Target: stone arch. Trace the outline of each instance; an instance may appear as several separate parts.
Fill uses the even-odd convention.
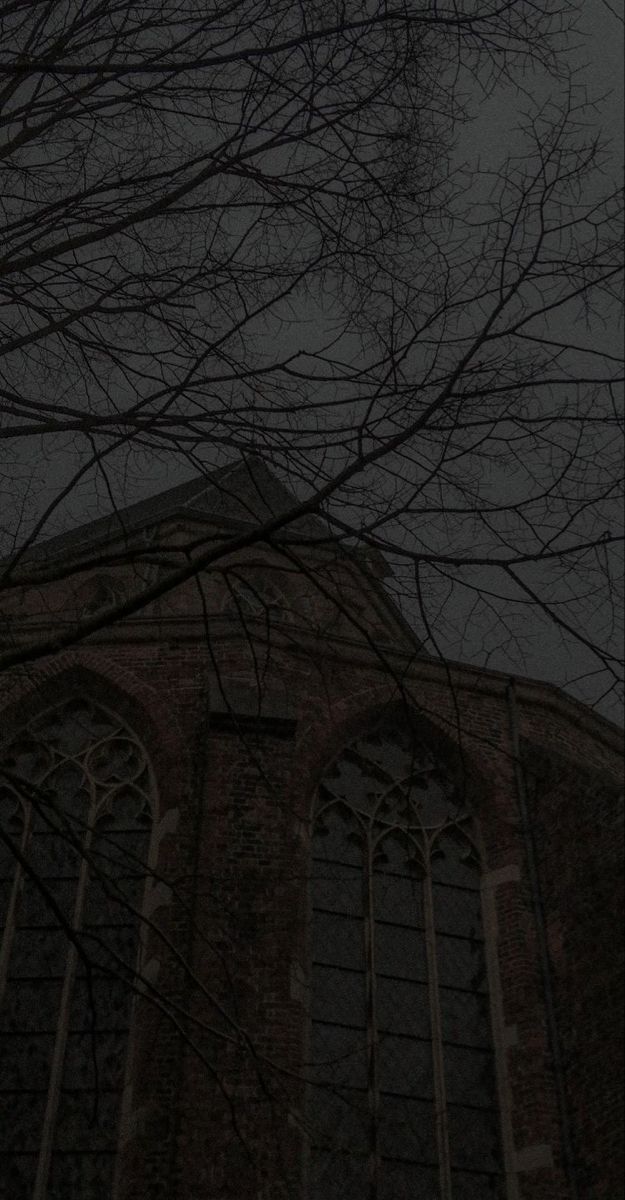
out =
[[[180,781],[180,762],[184,760],[181,734],[174,714],[166,721],[161,718],[155,690],[141,681],[132,673],[104,659],[100,654],[83,651],[79,654],[66,654],[30,671],[27,682],[18,681],[2,713],[2,728],[0,734],[0,757],[3,748],[10,743],[17,732],[36,714],[54,706],[59,699],[72,693],[88,697],[119,716],[142,741],[153,767],[157,783],[155,820],[160,814],[159,797],[172,792],[176,795]]]
[[[388,693],[388,688],[380,688],[380,694],[371,699],[371,688],[365,693],[366,701],[362,703],[362,696],[350,697],[341,703],[338,719],[322,724],[316,729],[314,762],[309,759],[305,811],[310,814],[320,782],[344,749],[355,740],[387,722],[411,729],[422,744],[431,748],[433,754],[444,762],[458,784],[464,791],[481,836],[481,826],[494,812],[493,788],[473,746],[467,746],[451,733],[440,716],[431,712],[426,713],[408,698],[404,701]],[[302,746],[302,758],[307,755]]]

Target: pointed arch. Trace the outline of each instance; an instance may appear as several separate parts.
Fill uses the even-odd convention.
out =
[[[87,672],[72,670],[58,674],[15,706],[4,746],[0,801],[2,928],[0,948],[0,1104],[5,1108],[0,1156],[0,1181],[15,1200],[39,1200],[61,1194],[70,1200],[110,1198],[138,953],[142,896],[149,873],[150,839],[156,794],[152,764],[142,741],[126,716],[133,704],[117,689]]]
[[[2,727],[0,733],[0,752],[34,714],[54,705],[64,696],[77,695],[89,697],[118,715],[133,729],[141,732],[141,737],[159,779],[168,772],[168,759],[175,760],[179,752],[180,739],[175,714],[168,712],[167,720],[159,719],[158,695],[155,689],[103,654],[81,647],[80,653],[69,652],[30,670],[23,682],[16,677],[15,686],[2,713]]]
[[[476,780],[458,754],[420,718],[408,718],[394,706],[379,710],[367,731],[347,743],[324,772],[313,811],[311,890],[311,992],[308,1111],[310,1147],[308,1200],[351,1195],[377,1200],[425,1195],[442,1200],[502,1200],[507,1194],[500,1142],[498,1102],[480,888],[481,840],[468,801]]]

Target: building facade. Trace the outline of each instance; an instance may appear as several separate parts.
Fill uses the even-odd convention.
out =
[[[282,526],[293,500],[259,463],[197,481],[53,542],[22,565],[20,586],[6,591],[1,705],[0,858],[4,927],[0,965],[0,1197],[15,1200],[452,1200],[618,1200],[622,1192],[622,1005],[621,740],[617,729],[550,685],[428,659],[385,595],[383,562],[371,554],[336,547],[313,516]]]

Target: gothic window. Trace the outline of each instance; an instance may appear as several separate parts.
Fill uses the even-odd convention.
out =
[[[504,1191],[481,913],[479,860],[469,814],[444,769],[409,735],[377,731],[347,749],[322,784],[316,809],[312,850],[312,974],[308,1120],[310,1139],[309,1200],[503,1200]]]
[[[89,700],[74,699],[37,717],[11,742],[0,781],[0,1195],[23,1200],[110,1200],[133,986],[139,942],[139,914],[145,879],[150,829],[151,778],[145,752],[124,721]]]

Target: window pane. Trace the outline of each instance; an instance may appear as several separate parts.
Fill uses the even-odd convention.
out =
[[[99,1028],[112,1030],[127,1029],[133,993],[124,979],[96,975],[92,977],[90,990],[84,977],[77,978],[74,985],[69,1021],[69,1029],[73,1031],[89,1031],[95,1023]]]
[[[311,1057],[314,1067],[306,1073],[325,1083],[356,1088],[365,1088],[367,1083],[367,1055],[366,1036],[364,1031],[323,1024],[315,1021],[312,1028],[311,1049]]]
[[[0,1034],[0,1078],[4,1089],[41,1089],[47,1086],[55,1036],[51,1034]]]
[[[111,783],[115,781],[126,782],[132,782],[142,773],[144,764],[143,754],[134,740],[117,736],[88,751],[86,759],[87,770],[101,783]]]
[[[123,970],[122,963],[134,971],[137,955],[137,925],[120,925],[114,927],[104,926],[97,928],[86,928],[80,934],[80,945],[89,962],[98,969]]]
[[[411,1098],[382,1095],[380,1107],[380,1152],[385,1156],[410,1160],[414,1162],[436,1164],[436,1141],[434,1121],[434,1108],[432,1103]]]
[[[491,1032],[487,995],[441,987],[440,992],[440,1002],[442,1021],[443,1041],[452,1042],[491,1049]]]
[[[370,765],[364,762],[359,753],[347,748],[343,753],[339,761],[324,780],[323,791],[332,796],[345,800],[350,807],[364,813],[370,812],[372,805],[372,793],[371,789],[372,781]],[[343,810],[337,806],[337,811]]]
[[[49,800],[51,812],[55,813],[62,809],[68,816],[73,815],[79,819],[86,819],[89,808],[89,795],[85,782],[83,767],[74,761],[63,761],[48,774],[42,777],[40,783],[44,795],[38,804],[33,801],[35,809],[45,820],[47,804]],[[73,753],[68,747],[62,747],[63,753]]]
[[[89,747],[92,736],[92,710],[88,704],[75,700],[47,715],[36,725],[39,735],[56,746],[64,755],[78,755]]]
[[[54,980],[42,979],[29,981],[23,980],[9,984],[0,1011],[0,1030],[25,1032],[32,1031],[55,1031],[58,1017],[58,1011],[62,989],[61,979]]]
[[[362,873],[361,869],[334,862],[314,861],[313,868],[311,894],[314,908],[324,909],[339,913],[360,917],[362,913],[363,901]]]
[[[114,1158],[113,1154],[93,1153],[76,1154],[54,1153],[52,1157],[46,1200],[84,1200],[85,1196],[92,1200],[110,1200],[112,1185]]]
[[[358,1027],[365,1027],[365,975],[361,972],[354,972],[332,967],[316,966],[313,977],[313,1011],[317,1019]]]
[[[376,840],[375,855],[376,871],[383,875],[388,874],[397,877],[404,877],[415,885],[415,890],[418,895],[420,891],[419,885],[424,874],[421,854],[419,852],[420,840],[419,835],[402,830],[400,821],[400,826]]]
[[[379,1200],[439,1200],[440,1196],[439,1175],[438,1170],[418,1165],[410,1162],[392,1161],[387,1160],[382,1163],[382,1167],[379,1194]]]
[[[0,878],[0,931],[4,928],[7,913],[11,897],[13,885],[13,871],[11,871],[11,877],[7,879]],[[2,853],[2,844],[0,841],[0,857]]]
[[[469,991],[486,991],[487,983],[483,946],[481,941],[438,935],[436,940],[439,978],[439,983],[443,986],[465,989]]]
[[[0,1152],[36,1151],[39,1143],[45,1112],[46,1092],[24,1092],[0,1092]]]
[[[504,1180],[499,1176],[480,1173],[472,1173],[460,1171],[452,1171],[452,1180],[453,1196],[454,1200],[504,1200],[505,1194]]]
[[[30,929],[17,931],[13,939],[12,950],[9,961],[9,974],[11,978],[26,977],[51,977],[63,975],[66,963],[69,943],[65,931],[58,929]]]
[[[31,880],[25,878],[17,912],[17,923],[19,927],[46,926],[59,925],[59,919],[47,897],[39,887]],[[74,910],[76,894],[76,879],[62,881],[53,879],[45,881],[46,891],[60,910],[65,920],[71,922]]]
[[[106,1092],[101,1085],[97,1091],[68,1091],[62,1088],[59,1098],[55,1130],[55,1149],[60,1151],[101,1150],[115,1150],[117,1115],[119,1104],[119,1092]]]
[[[425,1098],[433,1096],[432,1058],[430,1042],[409,1038],[380,1034],[379,1041],[379,1064],[380,1086],[382,1091]]]
[[[36,1153],[22,1154],[11,1152],[7,1154],[0,1154],[0,1195],[5,1196],[11,1200],[32,1200],[33,1191],[37,1166],[37,1157]]]
[[[436,882],[479,889],[479,868],[474,850],[467,837],[459,833],[445,833],[438,837],[434,844],[431,863],[432,878]]]
[[[499,1168],[500,1158],[498,1123],[494,1109],[476,1109],[468,1107],[462,1107],[450,1104],[448,1114],[449,1141],[452,1164],[457,1167],[484,1171],[489,1170],[495,1171]]]
[[[72,1033],[68,1035],[63,1077],[63,1085],[69,1089],[96,1089],[113,1090],[122,1088],[124,1068],[124,1049],[126,1038],[125,1031],[106,1032],[97,1027],[95,1032]]]
[[[377,919],[399,923],[420,929],[424,929],[423,906],[423,886],[420,878],[413,876],[391,874],[387,872],[376,871],[374,875],[374,906]]]
[[[402,978],[427,982],[427,973],[425,939],[423,934],[413,929],[394,926],[380,922],[375,923],[375,970],[382,975],[393,975]]]
[[[32,870],[43,879],[58,878],[78,878],[82,855],[76,845],[70,841],[66,835],[55,833],[40,833],[33,836],[28,844],[26,857]]]
[[[357,970],[364,970],[363,927],[359,920],[316,911],[314,920],[313,935],[313,957],[316,962],[324,962],[328,964],[353,968]]]
[[[96,880],[101,877],[105,879],[115,879],[119,876],[145,878],[146,874],[147,838],[145,829],[132,829],[122,832],[117,830],[99,831],[94,838],[90,854],[92,878]]]
[[[378,1026],[381,1031],[400,1033],[430,1039],[430,1012],[428,988],[425,984],[394,979],[388,979],[378,975],[376,982],[376,1002]]]
[[[134,879],[118,878],[102,883],[90,879],[85,905],[84,926],[117,925],[131,925],[137,921],[136,910],[140,908],[142,890],[145,883],[145,875]]]
[[[323,810],[315,826],[313,853],[315,859],[334,861],[360,867],[362,862],[358,821],[342,805],[334,805]]]
[[[308,1176],[309,1180],[309,1192],[311,1200],[362,1200],[367,1194],[367,1161],[365,1157],[359,1157],[354,1154],[334,1153],[313,1148],[310,1159]]]
[[[492,1053],[446,1045],[444,1049],[444,1060],[447,1095],[448,1103],[468,1104],[476,1106],[493,1106],[495,1099],[495,1084],[492,1059]]]
[[[317,1147],[336,1152],[365,1154],[369,1143],[369,1128],[370,1122],[367,1093],[363,1091],[315,1087],[311,1087],[309,1098],[309,1134]]]
[[[16,862],[15,854],[2,838],[0,838],[0,879],[6,881],[10,884],[14,877]]]
[[[435,928],[442,932],[473,938],[482,938],[481,910],[481,899],[479,891],[438,884],[434,884],[432,889],[434,902]]]

